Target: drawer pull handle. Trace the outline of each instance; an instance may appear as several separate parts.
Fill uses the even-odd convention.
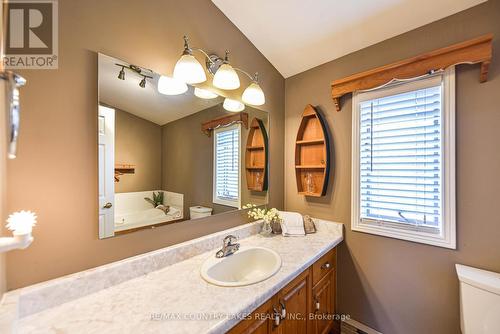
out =
[[[280,313],[276,308],[277,307],[273,307],[274,315],[274,326],[277,327],[280,325],[281,320]]]
[[[331,263],[327,262],[321,266],[321,269],[329,269],[331,265],[329,264]]]
[[[285,319],[286,317],[286,307],[284,303],[280,300],[279,302],[281,307],[281,319]]]

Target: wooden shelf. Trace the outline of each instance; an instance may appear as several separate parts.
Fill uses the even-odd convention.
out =
[[[254,118],[251,123],[247,139],[245,156],[246,176],[247,188],[252,191],[267,191],[268,185],[268,139],[266,130],[263,121],[257,118]]]
[[[329,161],[330,147],[327,127],[325,122],[320,113],[312,105],[307,105],[302,115],[302,120],[298,130],[295,145],[295,163],[297,190],[300,195],[319,197],[326,195],[328,184],[330,164]]]
[[[301,140],[296,142],[297,145],[307,145],[322,144],[324,143],[324,139],[322,138],[320,139],[315,139],[305,140]]]
[[[114,171],[114,178],[115,182],[119,182],[120,180],[120,176],[126,174],[134,174],[136,166],[132,164],[115,164]]]
[[[294,167],[297,169],[323,169],[327,167],[324,165],[298,165]]]
[[[407,79],[422,76],[432,71],[443,70],[451,66],[462,64],[481,64],[479,80],[481,83],[487,81],[488,72],[492,57],[492,48],[493,34],[488,34],[483,36],[436,50],[410,58],[333,81],[331,85],[332,97],[338,112],[341,108],[341,97],[354,91],[372,89],[388,83],[395,79]]]
[[[249,150],[263,150],[266,148],[263,145],[261,146],[247,146],[246,149]]]

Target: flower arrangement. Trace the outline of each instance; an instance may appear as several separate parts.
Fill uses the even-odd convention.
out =
[[[243,209],[249,209],[247,213],[249,218],[256,220],[262,219],[264,222],[262,229],[262,234],[270,234],[273,232],[280,233],[281,228],[280,224],[281,222],[281,218],[279,212],[276,208],[267,209],[258,207],[254,204],[248,204],[243,206]]]

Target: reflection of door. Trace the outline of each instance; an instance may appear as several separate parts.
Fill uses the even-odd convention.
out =
[[[115,109],[99,106],[98,121],[98,138],[99,190],[99,237],[102,238],[114,236],[114,148],[115,116]]]

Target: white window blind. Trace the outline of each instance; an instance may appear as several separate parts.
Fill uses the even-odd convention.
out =
[[[435,245],[455,249],[456,241],[455,210],[455,122],[454,67],[440,74],[396,84],[366,92],[356,92],[353,97],[352,221],[351,226],[353,230]]]
[[[370,219],[414,225],[421,225],[439,228],[441,223],[442,147],[441,143],[442,137],[441,124],[442,102],[441,85],[365,101],[360,104],[360,155],[361,219]]]
[[[214,130],[214,195],[213,202],[219,204],[239,207],[239,194],[240,172],[240,126],[238,124],[228,127]]]

